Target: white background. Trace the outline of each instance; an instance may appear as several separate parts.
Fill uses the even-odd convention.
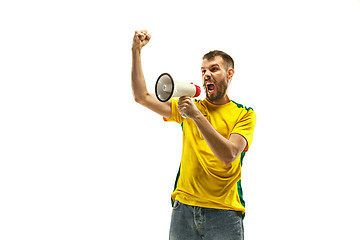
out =
[[[360,2],[356,0],[313,0],[291,1],[287,0],[217,1],[64,1],[1,1],[0,6],[0,215],[0,239],[167,239],[171,214],[170,198],[181,155],[181,127],[174,123],[164,123],[161,118],[133,101],[130,84],[132,39],[135,29],[148,29],[153,38],[143,51],[143,67],[149,91],[153,92],[156,79],[162,72],[169,72],[176,79],[200,84],[202,55],[210,50],[219,49],[229,53],[235,59],[235,74],[230,88],[230,97],[237,102],[253,107],[258,115],[253,144],[244,160],[242,181],[247,210],[245,221],[245,235],[247,240],[268,239],[360,239],[359,227],[360,199],[358,192],[360,180],[358,172],[360,121],[359,107],[360,53]]]

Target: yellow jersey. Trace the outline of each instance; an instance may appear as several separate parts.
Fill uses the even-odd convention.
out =
[[[218,132],[227,139],[234,133],[242,135],[247,141],[247,146],[239,157],[230,164],[227,165],[217,158],[211,150],[192,119],[182,117],[178,111],[178,100],[171,99],[171,107],[172,111],[170,119],[164,118],[165,121],[171,121],[181,124],[183,131],[183,144],[180,168],[175,183],[175,189],[171,196],[173,202],[177,200],[184,204],[208,208],[236,210],[245,213],[245,203],[242,195],[241,178],[242,161],[252,142],[256,119],[256,116],[252,108],[247,108],[233,101],[223,105],[215,105],[206,100],[194,100],[195,105],[216,130]]]

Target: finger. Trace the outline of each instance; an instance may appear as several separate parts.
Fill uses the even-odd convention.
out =
[[[137,35],[140,40],[143,40],[147,37],[142,33],[140,33]]]
[[[134,39],[134,41],[138,42],[142,40],[142,38],[141,34],[135,34]]]
[[[187,105],[183,103],[179,103],[181,104],[178,104],[179,113],[181,111],[182,112],[186,111]]]
[[[144,33],[148,33],[148,30],[136,30],[135,33],[136,34]]]
[[[136,37],[141,40],[144,40],[146,37],[146,32],[145,34],[142,30],[139,30],[135,31],[135,37]]]
[[[179,112],[184,112],[186,109],[187,108],[183,105],[178,105],[178,108]]]
[[[184,102],[188,102],[191,101],[191,98],[187,96],[183,96],[178,99],[180,99]]]
[[[135,34],[140,35],[142,35],[147,36],[151,34],[148,34],[148,30],[137,30],[136,29]]]
[[[143,33],[139,30],[136,30],[134,36],[134,37],[139,38],[139,36],[143,35],[141,34]]]
[[[180,105],[182,105],[186,103],[187,101],[187,97],[182,96],[184,97],[180,97],[178,103]]]
[[[187,104],[182,102],[183,103],[178,104],[178,106],[179,112],[185,113],[183,112],[185,112],[187,108]]]
[[[184,97],[180,97],[178,103],[179,106],[183,104],[184,104]]]

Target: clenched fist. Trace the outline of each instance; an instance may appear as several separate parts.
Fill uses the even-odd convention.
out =
[[[194,103],[190,97],[180,97],[178,103],[178,107],[179,113],[183,116],[181,117],[193,119],[194,118],[198,115],[196,114],[201,114],[197,107],[196,107]]]
[[[133,45],[131,49],[140,51],[150,40],[151,36],[148,32],[147,30],[136,30],[135,33],[133,40]]]

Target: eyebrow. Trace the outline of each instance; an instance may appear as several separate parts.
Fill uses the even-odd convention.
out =
[[[216,63],[216,64],[211,65],[209,68],[214,67],[215,66],[220,67],[220,65]],[[201,69],[204,69],[206,67],[201,67]]]

